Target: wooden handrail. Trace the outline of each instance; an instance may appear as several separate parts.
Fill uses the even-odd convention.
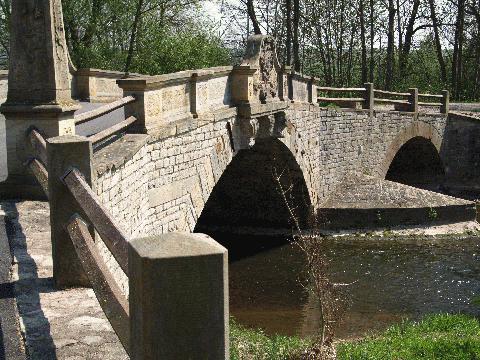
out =
[[[48,173],[45,167],[38,159],[34,158],[33,158],[28,161],[27,165],[30,170],[33,174],[42,188],[48,199],[49,194],[48,187]]]
[[[367,90],[364,88],[342,88],[324,87],[317,87],[317,90],[323,92],[364,92]]]
[[[95,144],[112,136],[121,131],[126,129],[133,124],[137,120],[135,117],[131,116],[125,120],[113,126],[94,135],[89,137],[88,139],[94,144]]]
[[[128,96],[121,99],[111,103],[105,105],[91,111],[76,115],[75,118],[75,123],[76,125],[84,123],[90,121],[107,114],[112,112],[132,102],[136,101],[136,98],[133,96]]]
[[[130,351],[130,322],[129,305],[128,301],[105,264],[85,223],[78,215],[74,215],[67,227],[68,232],[75,248],[78,257],[86,274],[89,279],[100,305],[125,349],[128,354]]]
[[[443,99],[443,95],[429,94],[419,94],[419,97],[434,99],[438,99],[442,100]]]
[[[331,98],[321,97],[317,97],[317,101],[320,102],[362,102],[366,100],[363,98]]]
[[[41,161],[46,165],[47,163],[47,157],[46,142],[42,135],[35,129],[31,129],[31,130],[28,135],[29,140],[33,149],[35,153],[32,155],[37,158]]]
[[[403,100],[382,99],[376,98],[375,97],[374,102],[386,104],[400,104],[407,105],[411,104],[407,101]]]
[[[74,168],[64,176],[63,180],[80,207],[84,212],[99,234],[103,241],[114,257],[123,271],[128,277],[128,238],[101,203],[97,196],[86,182],[79,170]]]
[[[375,93],[380,95],[395,96],[407,97],[411,95],[410,93],[403,93],[395,92],[380,90],[375,89],[374,92]]]
[[[419,102],[418,105],[421,106],[429,106],[434,107],[432,106],[439,107],[444,105],[442,103],[430,102]]]

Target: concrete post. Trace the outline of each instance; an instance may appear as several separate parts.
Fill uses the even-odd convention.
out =
[[[0,109],[6,119],[7,161],[8,177],[6,181],[0,184],[0,198],[43,198],[42,191],[33,178],[27,171],[24,163],[30,154],[31,150],[26,143],[26,131],[33,125],[48,137],[75,133],[74,112],[80,107],[71,99],[71,85],[69,76],[68,53],[64,31],[61,0],[34,0],[32,1],[12,1],[9,76],[7,100]]]
[[[61,136],[48,139],[47,144],[49,184],[50,217],[52,245],[53,273],[56,286],[60,288],[76,286],[89,286],[90,284],[84,272],[66,228],[74,213],[83,214],[69,190],[61,180],[71,167],[75,167],[83,173],[88,184],[92,186],[92,145],[87,138],[79,136]]]
[[[442,93],[443,98],[442,99],[442,104],[440,110],[442,114],[448,114],[449,112],[449,103],[450,99],[449,92],[448,90],[443,90]]]
[[[200,234],[189,234],[171,233],[150,238],[136,239],[130,242],[129,253],[129,275],[131,339],[131,348],[130,355],[133,360],[144,359],[195,359],[199,358],[212,360],[229,359],[228,262],[227,250],[206,235]]]
[[[411,88],[407,91],[410,93],[409,100],[409,111],[414,113],[417,114],[418,112],[418,106],[419,98],[418,94],[419,94],[418,88]]]
[[[363,105],[363,109],[372,110],[374,109],[374,84],[372,83],[365,83],[364,85],[366,90],[365,95],[365,100]]]

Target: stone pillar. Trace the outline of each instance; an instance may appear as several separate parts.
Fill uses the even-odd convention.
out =
[[[75,133],[74,112],[80,107],[71,99],[71,86],[69,78],[68,51],[65,38],[62,13],[61,0],[18,0],[12,2],[9,75],[9,86],[7,100],[0,109],[6,118],[7,162],[8,177],[6,182],[0,184],[0,198],[11,198],[42,197],[41,189],[27,171],[24,163],[31,152],[26,143],[26,132],[33,125],[46,137],[50,137]]]
[[[48,139],[47,144],[49,183],[50,219],[51,227],[53,270],[55,285],[60,288],[76,286],[91,286],[78,258],[73,244],[67,231],[67,226],[74,213],[83,214],[79,206],[67,187],[62,180],[68,171],[73,167],[77,168],[85,177],[86,182],[91,186],[93,174],[92,163],[92,144],[87,138],[79,136],[62,136]]]
[[[229,359],[228,251],[206,235],[200,234],[169,233],[155,237],[131,240],[129,248],[129,291],[131,335],[132,340],[130,355],[133,360],[142,359],[194,359],[198,358],[216,360]]]

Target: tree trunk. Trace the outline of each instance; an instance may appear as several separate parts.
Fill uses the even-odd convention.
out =
[[[286,0],[286,64],[291,66],[292,62],[292,58],[291,54],[292,50],[292,18],[291,14],[292,10],[292,0]]]
[[[367,59],[367,55],[366,38],[365,33],[366,31],[365,27],[364,10],[364,0],[359,0],[359,7],[360,27],[361,49],[361,72],[362,84],[366,83],[368,78]]]
[[[247,0],[247,9],[248,15],[253,24],[254,32],[257,35],[262,34],[259,23],[256,16],[254,7],[253,0]]]
[[[396,13],[394,4],[394,0],[389,0],[388,13],[388,34],[387,47],[386,66],[386,70],[385,89],[389,91],[392,89],[393,78],[394,70],[394,37],[395,13]]]
[[[455,28],[455,37],[453,53],[452,60],[452,83],[453,97],[458,100],[460,93],[461,82],[462,76],[462,65],[463,57],[462,59],[463,47],[463,39],[465,8],[465,0],[458,0],[458,10],[456,23]]]
[[[440,69],[440,74],[443,84],[447,84],[447,74],[445,61],[443,56],[443,52],[440,37],[438,23],[435,7],[435,0],[429,0],[430,12],[434,34],[435,43],[438,61]]]
[[[413,40],[414,32],[414,28],[417,17],[420,4],[420,0],[415,0],[413,4],[412,12],[410,16],[406,30],[405,36],[405,40],[403,46],[399,49],[401,50],[401,54],[399,63],[400,67],[399,72],[400,76],[404,76],[408,62],[408,58],[410,53]]]
[[[300,59],[299,52],[299,34],[300,12],[300,1],[298,0],[293,0],[294,2],[294,8],[293,31],[293,55],[294,67],[295,71],[299,72],[301,69]]]
[[[144,0],[138,0],[136,11],[132,28],[131,36],[130,37],[129,48],[126,62],[124,72],[127,73],[129,72],[133,58],[133,56],[135,45],[138,28],[139,23],[141,18]]]
[[[374,0],[370,0],[370,78],[369,80],[372,84],[374,81],[375,60],[374,55],[374,39],[375,35],[374,20]]]

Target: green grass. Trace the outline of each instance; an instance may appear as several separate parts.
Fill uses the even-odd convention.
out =
[[[342,343],[337,348],[339,360],[375,360],[379,359],[386,360],[390,359],[401,360],[436,360],[440,359],[453,360],[467,360],[480,359],[480,325],[477,319],[462,315],[451,315],[441,314],[428,317],[418,323],[406,322],[393,326],[381,334],[369,337],[357,342]]]
[[[454,315],[440,314],[427,317],[419,322],[405,322],[392,326],[383,333],[369,336],[359,341],[341,343],[337,345],[338,360],[465,360],[480,359],[480,324],[477,319],[462,315]],[[245,328],[232,320],[230,329],[231,353],[230,360],[237,360],[251,359],[260,360],[279,360],[298,359],[311,345],[310,341],[296,337],[278,336],[267,336],[263,331]]]
[[[232,319],[230,322],[230,360],[242,360],[246,359],[265,360],[286,360],[296,358],[310,346],[310,341],[296,337],[282,336],[278,335],[274,336],[267,336],[263,331],[255,329],[249,329],[238,324]]]

